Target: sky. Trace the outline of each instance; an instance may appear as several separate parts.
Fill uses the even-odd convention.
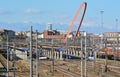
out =
[[[9,29],[17,31],[26,31],[30,30],[30,26],[32,25],[35,31],[36,30],[37,30],[41,32],[46,29],[46,24],[48,23],[52,23],[53,27],[53,29],[58,30],[62,30],[67,31],[72,20],[79,7],[83,2],[87,2],[87,8],[85,16],[81,27],[80,30],[83,31],[83,30],[88,32],[91,33],[111,32],[119,31],[120,17],[120,9],[119,11],[120,4],[120,0],[0,0],[0,29]],[[82,10],[77,18],[77,19],[73,27],[72,31],[77,30],[78,24],[80,20],[82,14],[83,8]],[[101,27],[101,19],[103,19],[103,23],[103,27]],[[104,11],[102,15],[100,11]],[[118,19],[117,23],[116,20],[116,19]],[[102,17],[103,15],[103,18]]]

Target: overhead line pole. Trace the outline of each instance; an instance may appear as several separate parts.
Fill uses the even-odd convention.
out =
[[[30,56],[29,54],[30,58],[30,77],[33,77],[33,70],[32,66],[33,68],[32,57],[32,27],[31,25],[30,32]]]
[[[14,77],[16,77],[16,47],[14,42],[14,53],[13,51],[14,57],[14,64],[13,62],[14,66]]]
[[[81,54],[82,52],[81,57],[81,77],[83,77],[83,50],[82,47],[83,49],[82,43],[83,45],[82,40],[82,35],[81,38]]]
[[[38,31],[36,29],[36,77],[39,77],[39,71],[38,73],[39,69],[39,58],[38,47],[37,49],[38,45]]]
[[[85,31],[84,35],[85,39],[85,74],[84,72],[85,77],[87,77],[87,53],[86,49],[87,45],[86,46],[87,42],[86,44],[87,38],[87,33]]]
[[[8,34],[7,36],[7,77],[9,77],[9,54],[8,43]]]
[[[54,41],[52,36],[52,55],[53,61],[52,59],[53,71],[53,77],[54,75],[54,49],[53,51]],[[52,35],[53,37],[53,32]]]

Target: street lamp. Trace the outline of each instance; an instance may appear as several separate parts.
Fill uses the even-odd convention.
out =
[[[104,36],[101,31],[101,48],[103,48],[103,45],[102,47],[103,43],[103,39],[104,39],[104,43],[105,43],[105,47],[104,47],[106,50],[106,37],[105,40],[104,37]],[[103,29],[103,23],[104,25],[103,20],[103,15],[104,11],[102,10],[100,11],[101,15],[101,29]],[[105,51],[105,72],[107,72],[107,53],[104,49],[102,50]]]
[[[114,48],[116,48],[116,53],[114,55],[114,63],[116,64],[117,55],[117,51],[119,48],[118,49],[119,45],[119,39],[118,26],[118,19],[117,18],[115,19],[116,23],[116,34],[117,32],[116,41],[116,45],[118,45]]]
[[[116,23],[116,30],[118,33],[118,19],[117,18],[115,19]]]
[[[103,15],[104,11],[102,11],[104,10],[100,11],[101,15],[101,27],[103,30]]]
[[[102,43],[103,38],[102,34],[103,26],[103,15],[104,11],[102,11],[104,10],[100,11],[101,15],[101,30],[102,28],[101,33],[101,49],[102,47],[103,41]]]

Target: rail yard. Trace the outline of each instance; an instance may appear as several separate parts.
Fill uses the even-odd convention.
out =
[[[19,29],[21,25],[22,26],[22,31],[20,32],[16,32],[12,30],[2,29],[0,30],[0,77],[120,77],[120,32],[117,30],[119,29],[118,24],[118,20],[116,17],[115,22],[115,26],[117,27],[108,26],[110,27],[106,27],[102,26],[104,25],[103,17],[104,10],[100,10],[101,18],[102,19],[99,19],[98,14],[94,11],[96,13],[92,13],[93,9],[96,10],[97,7],[92,5],[92,11],[90,10],[89,1],[85,2],[82,2],[75,14],[72,20],[73,21],[69,20],[72,16],[72,12],[74,11],[75,7],[79,1],[74,4],[74,6],[72,5],[73,10],[68,12],[71,14],[68,14],[64,11],[57,14],[56,11],[60,10],[61,5],[63,6],[67,5],[63,3],[59,4],[59,8],[53,7],[58,9],[54,10],[50,8],[53,4],[57,6],[58,0],[56,4],[53,0],[49,2],[46,0],[48,3],[44,2],[43,5],[45,3],[44,7],[41,3],[37,8],[42,5],[39,9],[41,10],[33,9],[29,7],[23,6],[24,2],[21,7],[25,7],[22,9],[12,14],[12,11],[6,10],[0,7],[0,17],[8,18],[8,21],[9,19],[8,13],[15,16],[14,16],[10,18],[14,18],[12,22],[18,21],[16,16],[18,16],[19,16],[19,13],[22,13],[21,18],[23,18],[22,23],[15,23],[11,25],[14,25],[20,25],[20,26],[17,26],[19,31]],[[62,28],[66,28],[66,24],[68,27],[68,21],[72,21],[67,29],[57,30],[60,26]],[[51,23],[47,23],[46,25],[47,29],[44,28],[44,23],[43,25],[44,17],[46,22],[48,22],[50,17],[50,19]],[[43,8],[48,8],[47,4],[48,5],[50,5],[48,10],[47,11],[43,10],[43,12],[41,9],[43,6]],[[94,28],[95,32],[91,33],[89,32],[91,28]],[[88,9],[91,13],[89,13],[94,16],[88,16],[90,15],[86,12],[88,7]],[[13,10],[18,9],[18,5],[15,5]],[[5,27],[4,23],[0,23],[3,26],[0,26],[2,28],[4,27],[7,28],[8,26]],[[54,23],[55,26],[56,30],[52,28],[52,23]],[[83,22],[85,15],[86,14],[88,18]],[[6,25],[10,25],[12,24],[11,23],[7,21]],[[101,25],[99,28],[99,22],[97,21],[101,20]],[[37,2],[35,0],[36,4],[33,2],[31,3],[37,6]],[[35,26],[27,26],[33,24],[34,21]],[[66,10],[71,7],[71,5],[68,6]],[[15,28],[14,27],[10,26],[11,27],[7,29]],[[38,29],[35,32],[34,27]],[[43,27],[35,27],[39,25]],[[94,26],[97,27],[96,31],[94,27]],[[109,30],[114,30],[110,33]],[[111,13],[113,11],[111,11],[107,13]],[[30,31],[24,31],[25,29]],[[25,11],[21,12],[19,12],[23,10]],[[96,34],[98,28],[98,33]],[[112,6],[115,8],[116,9],[114,5]],[[30,8],[30,9],[26,9],[26,8]],[[54,15],[52,18],[52,14]],[[60,14],[64,14],[63,16]],[[40,19],[38,18],[36,17],[40,17]],[[35,22],[39,22],[39,24],[37,23]],[[82,14],[79,13],[82,12]],[[97,5],[100,6],[102,5]],[[46,15],[45,17],[43,16]],[[58,15],[60,16],[55,16]],[[56,20],[57,22],[54,21]],[[112,21],[114,20],[109,20]],[[83,29],[86,28],[85,30]]]
[[[38,76],[41,77],[78,77],[82,76],[84,77],[85,75],[89,77],[119,77],[120,75],[119,71],[120,69],[120,63],[119,59],[115,58],[109,58],[109,54],[105,55],[104,51],[99,50],[95,50],[87,49],[87,54],[86,59],[84,53],[81,56],[81,52],[84,52],[84,48],[85,48],[84,46],[72,45],[63,46],[63,44],[53,44],[51,45],[50,43],[46,44],[47,43],[40,43],[42,44],[38,44],[38,50],[40,50],[41,49],[40,46],[42,46],[42,49],[44,52],[41,54],[40,52],[39,59],[41,56],[41,59],[38,60]],[[9,44],[8,47],[6,47],[7,45],[3,48],[1,46],[1,50],[0,59],[1,64],[0,66],[1,76],[7,74],[7,69],[8,67],[9,76],[11,77],[15,76],[20,77],[28,77],[30,74],[30,57],[29,53],[25,53],[21,48],[27,48],[28,46],[27,42],[25,43],[20,42],[15,44],[13,43],[15,42],[9,42],[10,46]],[[37,60],[37,56],[35,50],[36,46],[34,41],[33,44],[33,49],[32,68],[33,74],[32,72],[33,77],[36,77],[36,71],[37,64],[36,66]],[[9,53],[8,59],[7,60],[7,55],[6,48],[7,48],[9,48],[9,52],[13,52],[11,53],[13,54]],[[95,56],[94,58],[90,58],[90,54],[93,54]],[[102,53],[103,54],[101,57],[98,55]],[[81,46],[83,49],[83,51],[81,51]],[[14,53],[15,51],[16,55],[15,57]],[[42,57],[46,57],[48,58],[43,58],[43,60]],[[89,48],[91,47],[86,47]],[[85,65],[86,62],[86,67]],[[26,54],[26,58],[25,56]],[[16,47],[17,46],[19,47]],[[21,55],[23,56],[20,56]]]

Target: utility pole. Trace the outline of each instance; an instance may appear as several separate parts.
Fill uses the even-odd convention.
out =
[[[30,56],[29,54],[30,58],[30,77],[33,77],[33,69],[32,56],[32,27],[31,25],[30,32]]]
[[[13,62],[14,66],[14,77],[16,77],[16,47],[14,42],[14,49],[13,53],[14,59],[14,64]]]
[[[113,42],[113,50],[114,60],[114,64],[116,64],[116,51],[115,46],[115,42]]]
[[[87,53],[86,49],[87,45],[86,46],[87,42],[86,44],[87,38],[87,34],[88,33],[84,32],[85,42],[85,74],[84,72],[85,76],[86,77],[87,77]]]
[[[97,50],[93,50],[94,58],[94,73],[96,69],[96,51]],[[93,49],[97,48],[96,47],[94,41],[94,37],[92,37],[93,47]]]
[[[38,31],[36,29],[36,77],[39,77],[39,71],[38,73],[39,69],[39,58],[38,47],[37,49],[38,45]]]
[[[8,34],[7,36],[7,77],[9,77],[9,52],[8,41]]]
[[[105,51],[104,49],[105,53],[105,72],[107,72],[108,71],[107,66],[107,58],[108,60],[107,55],[107,47],[106,46],[107,42],[106,38],[108,37],[105,37]]]
[[[54,76],[54,50],[53,50],[53,42],[55,42],[53,41],[53,37],[52,37],[52,56],[53,56],[52,58],[53,58],[52,64],[53,64],[53,76]],[[53,35],[52,35],[53,36]]]
[[[82,35],[81,37],[81,77],[83,77],[83,50],[82,47],[83,49],[82,43],[83,45],[82,40]]]

